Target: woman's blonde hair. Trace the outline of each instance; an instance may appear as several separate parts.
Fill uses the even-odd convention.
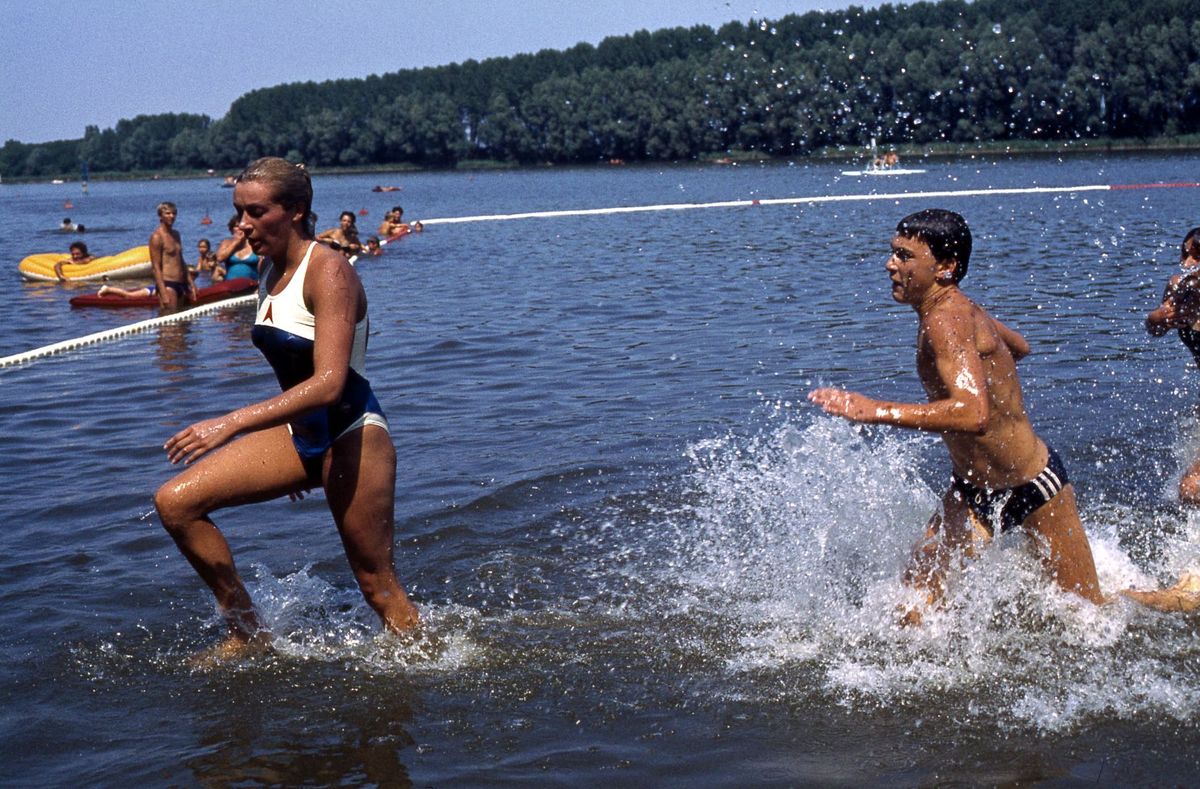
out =
[[[311,209],[313,193],[311,179],[304,165],[291,163],[285,159],[277,157],[262,157],[249,164],[237,177],[237,182],[265,182],[271,185],[274,198],[281,204],[290,208],[301,208],[304,212],[302,226],[309,236],[315,235],[316,215]]]

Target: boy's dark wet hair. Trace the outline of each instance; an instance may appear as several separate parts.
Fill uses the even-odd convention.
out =
[[[926,244],[937,261],[955,260],[954,282],[958,283],[966,274],[972,249],[972,236],[965,219],[957,213],[943,209],[926,209],[907,216],[898,223],[895,232],[906,238],[919,240]]]
[[[1185,258],[1200,259],[1200,227],[1196,227],[1188,231],[1183,240],[1181,246],[1181,260]]]
[[[81,255],[85,257],[89,255],[88,247],[84,242],[76,241],[69,245],[69,250],[78,250]]]

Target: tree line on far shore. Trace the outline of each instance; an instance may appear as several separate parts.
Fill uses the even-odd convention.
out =
[[[122,120],[110,129],[87,126],[82,139],[30,144],[9,140],[0,150],[0,176],[60,176],[78,173],[84,161],[92,172],[236,169],[260,155],[278,155],[319,167],[409,164],[424,167],[449,167],[472,159],[531,164],[685,160],[739,152],[798,157],[833,146],[863,147],[873,137],[882,145],[1171,137],[1200,131],[1200,0],[943,0],[909,5],[790,15],[776,21],[731,22],[716,30],[704,25],[608,38],[598,44],[343,80],[289,84],[252,91],[235,101],[224,118],[170,113]]]

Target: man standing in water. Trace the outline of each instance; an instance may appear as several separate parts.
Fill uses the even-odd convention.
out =
[[[917,371],[930,401],[926,403],[883,402],[855,392],[829,388],[813,390],[808,398],[828,413],[858,422],[886,424],[940,434],[949,452],[953,471],[940,513],[934,514],[905,574],[905,583],[922,591],[928,604],[936,604],[944,595],[946,577],[954,556],[970,557],[999,530],[1021,529],[1041,541],[1043,562],[1059,586],[1097,604],[1103,601],[1088,540],[1079,520],[1073,489],[1059,456],[1035,434],[1024,408],[1015,362],[1029,353],[1027,341],[970,300],[957,286],[967,270],[972,246],[971,232],[961,215],[941,209],[925,209],[899,222],[887,264],[894,300],[912,306],[918,315]],[[905,613],[905,624],[920,623],[920,610]]]
[[[160,223],[150,238],[149,247],[153,273],[160,309],[174,311],[184,300],[195,301],[196,297],[195,286],[182,256],[182,244],[180,235],[173,227],[177,214],[176,206],[170,202],[161,202],[156,209]]]

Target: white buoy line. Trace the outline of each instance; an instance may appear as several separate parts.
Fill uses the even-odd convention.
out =
[[[114,328],[80,337],[66,340],[18,354],[0,358],[0,367],[19,364],[49,355],[97,343],[161,326],[165,324],[189,320],[197,316],[229,306],[255,302],[257,295],[251,294],[195,307],[184,311]]]
[[[1033,187],[888,193],[807,196],[783,198],[750,199],[696,203],[676,203],[584,209],[577,209],[423,219],[421,224],[430,225],[512,220],[623,214],[644,212],[807,204],[954,197],[961,197],[1105,191],[1117,188],[1110,185],[1087,185],[1060,187]],[[1195,186],[1195,184],[1179,184],[1179,186]]]
[[[1182,182],[1115,185],[1104,184],[1051,187],[1025,187],[809,196],[688,203],[675,203],[583,209],[574,209],[422,219],[422,225],[454,224],[480,222],[626,214],[647,212],[853,202],[1043,194],[1054,194],[1160,188],[1197,188],[1200,183]],[[257,295],[248,295],[214,303],[56,343],[22,353],[0,358],[0,367],[25,363],[42,357],[147,330],[167,323],[184,321],[221,308],[255,302]]]

